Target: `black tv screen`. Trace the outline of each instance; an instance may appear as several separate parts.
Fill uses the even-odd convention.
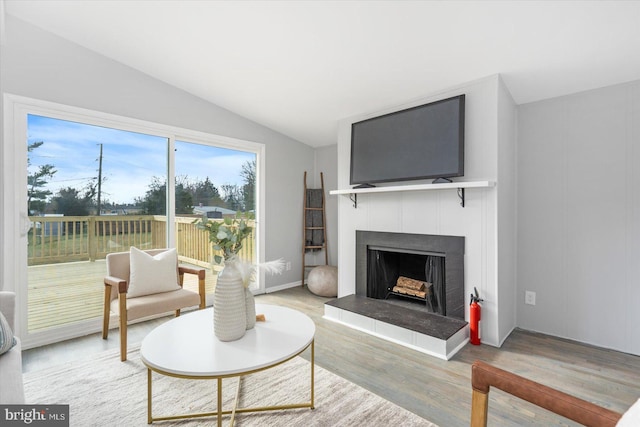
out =
[[[464,146],[465,94],[454,97],[372,118],[352,124],[350,181],[351,185],[412,180],[459,177],[464,175]]]

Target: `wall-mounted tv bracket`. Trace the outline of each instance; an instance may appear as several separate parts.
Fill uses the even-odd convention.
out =
[[[349,196],[350,199],[353,203],[353,208],[357,209],[357,193],[351,193]]]
[[[458,188],[457,193],[458,191],[458,197],[460,198],[461,202],[460,201],[460,206],[464,208],[465,206],[465,189],[463,188]]]

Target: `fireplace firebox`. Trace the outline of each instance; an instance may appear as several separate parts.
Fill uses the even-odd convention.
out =
[[[445,254],[440,254],[417,251],[404,252],[395,248],[369,246],[367,250],[367,297],[379,299],[408,301],[425,307],[427,311],[446,316],[446,301],[445,294],[446,284],[444,280],[445,262]]]
[[[436,235],[363,231],[356,231],[356,295],[383,300],[405,300],[423,306],[429,312],[453,318],[464,320],[464,237]]]

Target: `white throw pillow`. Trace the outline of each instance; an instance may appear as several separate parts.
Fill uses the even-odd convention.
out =
[[[179,289],[177,273],[177,252],[175,248],[170,249],[153,256],[132,246],[130,249],[130,274],[129,287],[127,293],[128,298],[171,291]]]

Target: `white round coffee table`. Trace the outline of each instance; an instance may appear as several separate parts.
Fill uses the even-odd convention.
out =
[[[175,318],[159,326],[146,336],[142,342],[140,350],[141,359],[148,369],[148,424],[154,421],[209,416],[218,416],[218,426],[222,426],[222,415],[231,414],[231,426],[236,413],[299,408],[314,408],[314,345],[315,323],[306,315],[290,308],[272,305],[256,304],[256,313],[265,315],[266,322],[257,322],[254,328],[247,331],[243,337],[236,341],[222,342],[215,337],[213,326],[213,308],[191,312]],[[253,408],[234,408],[230,410],[222,410],[222,378],[238,377],[273,367],[289,360],[311,347],[310,373],[311,377],[311,401],[298,404]],[[169,376],[193,379],[218,379],[217,410],[206,414],[191,414],[152,418],[152,371]]]

